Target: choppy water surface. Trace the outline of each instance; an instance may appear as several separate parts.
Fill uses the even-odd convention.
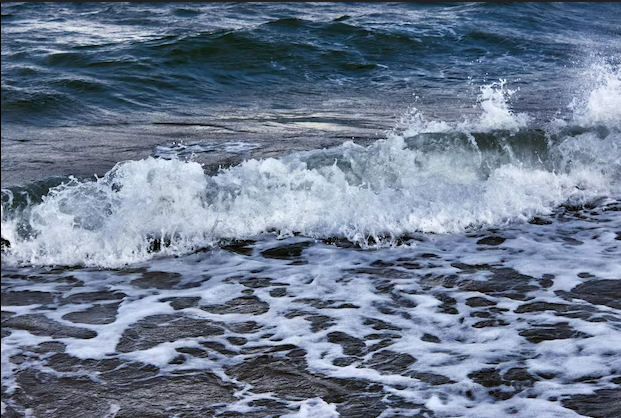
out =
[[[14,417],[525,417],[616,417],[621,415],[621,115],[620,26],[612,17],[621,10],[616,3],[423,4],[407,3],[2,3],[2,417]]]

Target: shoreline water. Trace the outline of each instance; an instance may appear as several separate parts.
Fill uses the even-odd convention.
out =
[[[14,417],[16,405],[26,405],[34,416],[72,415],[74,409],[91,415],[208,416],[332,416],[336,417],[391,416],[530,416],[534,411],[543,416],[569,416],[610,417],[617,413],[619,373],[615,366],[619,316],[617,271],[609,270],[618,254],[619,201],[596,209],[566,209],[522,227],[485,229],[462,236],[420,236],[405,247],[371,251],[323,244],[299,236],[277,240],[268,236],[178,258],[160,257],[149,262],[113,270],[97,268],[3,268],[3,326],[12,333],[3,337],[4,378],[3,409]],[[585,224],[576,235],[571,219]],[[586,246],[590,257],[581,261]]]

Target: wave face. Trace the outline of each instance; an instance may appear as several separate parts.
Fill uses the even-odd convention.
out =
[[[249,159],[208,176],[199,163],[177,157],[170,148],[165,157],[120,162],[97,181],[50,179],[45,183],[3,190],[2,237],[7,241],[5,259],[9,263],[117,266],[148,259],[156,253],[183,254],[231,240],[243,240],[269,232],[281,237],[300,235],[322,240],[345,239],[363,248],[400,245],[418,233],[447,234],[524,222],[549,214],[560,205],[586,205],[621,193],[620,106],[609,106],[619,103],[619,73],[598,76],[592,90],[581,100],[573,100],[574,116],[568,120],[553,120],[543,129],[531,127],[529,114],[513,112],[507,102],[513,92],[502,81],[482,86],[477,101],[479,116],[457,122],[429,120],[420,112],[412,108],[386,137],[367,146],[348,141],[337,147],[297,152],[278,158]]]

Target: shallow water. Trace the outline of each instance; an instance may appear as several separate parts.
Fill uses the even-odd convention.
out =
[[[33,416],[69,416],[79,404],[80,414],[126,416],[307,416],[371,416],[581,416],[614,416],[618,411],[620,322],[619,287],[620,201],[607,201],[589,209],[561,208],[528,224],[501,228],[484,228],[464,234],[416,235],[399,247],[364,251],[346,242],[314,240],[298,236],[276,240],[269,234],[180,257],[162,257],[120,269],[3,267],[3,379],[9,404],[29,406]]]

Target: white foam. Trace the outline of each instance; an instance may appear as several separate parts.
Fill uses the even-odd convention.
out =
[[[213,245],[223,239],[244,239],[266,232],[275,232],[283,237],[299,233],[312,238],[344,237],[364,247],[393,245],[402,236],[419,232],[444,234],[463,232],[471,228],[506,225],[546,214],[564,202],[580,204],[600,196],[613,195],[621,190],[621,164],[620,133],[613,130],[605,135],[592,130],[576,135],[556,130],[557,138],[549,143],[549,161],[532,162],[516,157],[509,138],[529,124],[529,115],[513,113],[507,102],[514,91],[507,88],[504,79],[482,87],[477,102],[482,114],[477,118],[460,122],[430,121],[415,109],[385,138],[365,147],[349,141],[335,148],[294,153],[282,158],[250,159],[208,177],[198,163],[176,159],[179,153],[206,152],[215,149],[213,144],[173,145],[159,149],[164,157],[122,162],[96,182],[79,182],[75,179],[50,191],[41,204],[31,205],[23,220],[2,210],[2,236],[12,244],[3,258],[8,264],[117,266],[152,259],[154,248],[164,254],[182,254]],[[607,71],[592,97],[614,97],[618,92],[618,74]],[[501,150],[480,149],[474,135],[478,133],[510,132],[496,137]],[[582,115],[592,122],[615,120],[615,115],[603,116],[594,103],[605,103],[594,98]],[[249,143],[226,143],[220,146],[227,152],[245,152],[256,145]],[[30,232],[23,233],[25,223]]]
[[[582,305],[585,301],[566,302],[554,293],[555,287],[534,289],[528,294],[535,299],[523,301],[450,287],[423,287],[425,280],[446,278],[460,270],[453,263],[489,264],[490,268],[516,268],[520,274],[533,274],[532,284],[545,273],[553,273],[567,291],[588,279],[576,275],[594,266],[605,272],[619,262],[607,251],[609,239],[586,240],[588,258],[581,257],[580,246],[563,247],[558,239],[577,226],[571,221],[558,226],[513,224],[501,230],[507,241],[483,252],[476,239],[465,235],[432,235],[418,241],[416,247],[399,247],[362,251],[316,243],[304,250],[304,264],[290,264],[291,260],[267,259],[258,253],[279,245],[309,242],[307,238],[293,237],[276,240],[267,236],[253,244],[254,255],[242,256],[222,250],[200,253],[178,258],[159,258],[144,265],[149,271],[176,272],[195,286],[166,289],[143,288],[131,282],[142,275],[140,271],[125,275],[98,269],[68,270],[44,286],[40,283],[7,279],[12,291],[41,290],[68,296],[102,290],[119,291],[127,295],[119,306],[115,322],[101,325],[71,324],[96,331],[99,336],[89,339],[61,338],[69,355],[84,359],[118,358],[158,366],[163,373],[208,369],[234,385],[234,375],[227,376],[229,367],[245,363],[253,354],[241,354],[240,347],[231,345],[227,338],[236,334],[227,329],[223,335],[163,341],[148,348],[114,354],[115,345],[136,322],[154,315],[174,314],[226,324],[249,321],[258,323],[258,332],[243,333],[245,349],[292,344],[304,350],[308,373],[335,379],[362,379],[382,385],[386,391],[414,404],[423,405],[439,417],[490,417],[510,415],[525,418],[535,415],[548,418],[579,416],[556,400],[576,394],[591,394],[594,388],[607,388],[619,369],[619,334],[614,321],[590,322],[590,318],[557,316],[554,311],[516,313],[516,308],[525,303],[542,302]],[[380,372],[368,364],[378,349],[355,356],[352,365],[341,367],[333,363],[337,358],[347,357],[341,345],[329,340],[330,332],[343,332],[371,347],[393,334],[387,350],[410,355],[418,360],[404,372]],[[269,304],[269,311],[260,314],[212,313],[195,306],[173,311],[168,298],[200,297],[200,305],[223,304],[249,290],[239,280],[268,277],[287,290],[283,296],[272,295],[273,286],[252,288],[254,296]],[[245,385],[237,392],[238,401],[221,407],[221,412],[261,412],[252,400],[271,399],[284,401],[294,417],[337,417],[337,407],[318,398],[293,402],[271,392],[262,394],[256,387]],[[496,367],[501,374],[514,367],[523,368],[534,378],[531,386],[507,400],[492,399],[485,388],[468,376],[475,371]],[[28,331],[11,330],[12,334],[3,339],[3,385],[12,387],[17,367],[8,358],[52,337],[34,337]],[[585,338],[569,338],[532,344],[519,335],[522,330],[557,322],[566,322],[573,329],[593,336]],[[507,321],[505,325],[479,328],[474,326],[481,318],[471,315],[480,310],[465,303],[476,295],[497,303],[498,317]],[[69,326],[61,317],[70,312],[84,310],[84,303],[69,303],[59,306],[29,305],[9,308],[20,315],[38,313]],[[190,357],[182,364],[170,364],[180,347],[200,348],[203,341],[221,343],[233,354],[221,355],[211,350],[206,357]],[[597,237],[605,229],[618,230],[619,218],[609,214],[609,221],[579,228]],[[440,374],[454,381],[435,386],[407,373],[411,371]],[[492,272],[483,269],[469,273],[459,272],[461,280],[488,281]],[[442,312],[438,292],[454,298],[457,314]],[[28,366],[53,373],[45,357],[33,357]],[[613,308],[591,303],[585,312],[619,314]],[[331,318],[327,326],[314,330],[309,319],[316,315]],[[377,330],[367,322],[370,318],[400,329]],[[63,277],[70,276],[81,283],[68,293]],[[403,416],[398,410],[388,409],[382,416]],[[591,377],[605,376],[597,383],[576,380]],[[404,260],[420,264],[412,270],[402,266]],[[439,338],[440,342],[423,341],[425,333]],[[554,248],[549,259],[543,250],[552,244]],[[373,267],[378,259],[390,267]],[[438,254],[435,258],[419,257],[424,253]],[[545,379],[537,377],[537,373],[555,376]],[[531,261],[531,254],[543,255]],[[540,266],[537,271],[529,263]]]
[[[478,105],[483,112],[477,122],[477,126],[472,127],[471,130],[476,131],[487,131],[499,129],[515,130],[526,127],[531,119],[528,115],[523,113],[515,114],[511,109],[508,103],[511,96],[518,91],[505,88],[506,80],[502,79],[496,82],[481,87],[481,94],[478,101]]]
[[[222,143],[210,142],[202,142],[187,144],[183,141],[157,145],[154,151],[154,156],[159,158],[170,159],[176,158],[185,159],[192,159],[198,154],[214,152],[222,152],[234,154],[243,154],[262,146],[258,143],[254,142],[236,141]]]
[[[115,418],[117,414],[121,409],[120,405],[113,403],[112,404],[111,402],[109,412],[102,418]]]
[[[149,258],[150,239],[163,237],[171,242],[163,248],[164,254],[184,253],[224,238],[244,238],[274,229],[284,236],[298,232],[314,238],[342,236],[365,245],[372,239],[380,242],[383,236],[396,237],[413,232],[454,233],[479,225],[497,225],[526,220],[535,215],[548,213],[556,206],[569,199],[579,202],[610,191],[612,184],[605,173],[582,166],[568,173],[556,173],[510,164],[502,165],[483,178],[476,165],[477,154],[463,149],[441,154],[428,153],[407,149],[403,138],[395,137],[365,148],[349,142],[333,150],[294,154],[282,159],[249,160],[209,178],[198,163],[150,158],[122,163],[97,182],[81,183],[74,181],[51,191],[42,203],[33,207],[28,220],[34,234],[27,238],[15,239],[19,221],[4,216],[2,222],[3,236],[12,242],[6,261],[16,263],[116,266]],[[333,155],[335,163],[327,164]]]
[[[2,382],[2,386],[6,388],[6,394],[12,394],[18,387],[18,386],[15,380],[15,373],[19,370],[19,366],[10,361],[11,357],[20,354],[22,351],[20,347],[27,346],[34,346],[40,343],[51,340],[49,337],[38,337],[26,331],[20,330],[15,330],[9,335],[2,338],[1,349],[1,358],[2,366],[1,370]]]
[[[470,405],[464,410],[464,405],[449,403],[446,405],[440,405],[436,398],[435,402],[432,402],[428,405],[436,412],[435,416],[443,418],[455,417],[457,416],[467,418],[495,418],[507,416],[518,418],[582,418],[583,416],[571,410],[562,407],[556,402],[548,401],[544,399],[534,399],[520,398],[503,403],[497,403],[483,402],[474,405]]]
[[[336,405],[327,403],[319,397],[305,400],[301,402],[299,411],[294,413],[283,415],[282,418],[337,418],[341,416],[336,409]]]
[[[582,126],[604,125],[611,127],[621,128],[621,67],[616,67],[605,62],[598,61],[583,71],[582,76],[584,85],[582,94],[575,99],[569,106],[573,113],[574,121]]]
[[[516,131],[527,128],[532,119],[527,113],[516,113],[511,109],[510,99],[519,89],[508,89],[506,79],[500,79],[497,81],[483,85],[479,88],[480,92],[473,107],[480,112],[477,118],[471,119],[466,117],[461,121],[445,121],[429,120],[415,108],[408,110],[401,119],[400,124],[404,137],[413,136],[420,133],[479,132],[491,132],[495,130],[503,130]]]

